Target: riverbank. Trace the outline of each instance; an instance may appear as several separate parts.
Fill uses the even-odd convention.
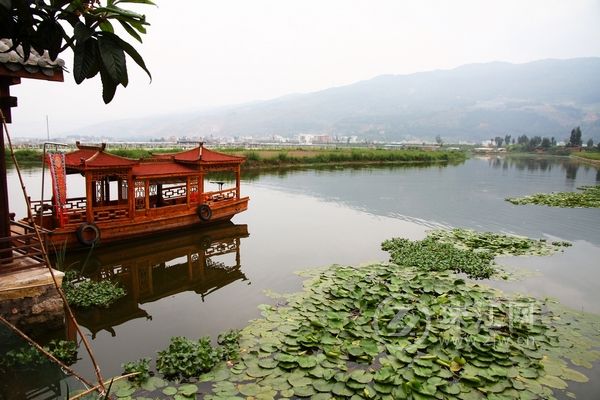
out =
[[[238,149],[226,149],[217,148],[216,151],[247,157],[242,169],[301,167],[335,165],[355,165],[411,163],[461,162],[467,159],[467,152],[455,150],[435,150],[431,151],[416,149],[363,149],[359,148],[347,149],[309,149],[300,147],[295,149],[278,149],[260,150]],[[152,156],[150,151],[141,149],[115,149],[108,152],[124,157],[139,159]],[[16,150],[15,156],[18,162],[31,163],[41,162],[41,152],[27,149],[28,150]],[[164,149],[154,153],[167,153],[177,151],[177,149]],[[8,162],[12,161],[7,157]]]

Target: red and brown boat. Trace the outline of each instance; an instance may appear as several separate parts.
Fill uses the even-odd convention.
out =
[[[78,141],[76,150],[66,153],[51,153],[47,158],[53,180],[53,198],[49,201],[31,201],[35,224],[42,228],[50,251],[64,247],[89,246],[151,235],[156,233],[216,223],[230,220],[234,215],[247,209],[249,198],[240,196],[240,167],[246,158],[221,153],[206,148],[201,144],[195,148],[177,153],[153,155],[149,158],[138,160],[118,156],[105,151],[106,146],[83,146]],[[67,198],[66,174],[81,174],[85,179],[85,197]],[[218,185],[218,190],[205,192],[205,180],[208,174],[215,172],[229,173],[235,182],[235,187],[223,188],[225,181],[212,182]]]

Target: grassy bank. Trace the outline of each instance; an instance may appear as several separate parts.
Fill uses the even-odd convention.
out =
[[[600,164],[600,151],[584,151],[586,152],[581,152],[573,153],[570,155],[574,158],[583,159],[587,161],[591,162],[595,164]]]
[[[296,149],[292,150],[282,149],[280,150],[247,150],[227,151],[233,154],[247,157],[246,168],[254,168],[280,166],[315,165],[336,164],[404,163],[409,162],[442,162],[465,161],[466,153],[459,151],[428,151],[413,149],[390,150],[384,149]]]
[[[310,149],[298,148],[292,149],[254,150],[238,149],[215,149],[230,154],[244,156],[247,160],[243,167],[246,169],[268,167],[280,167],[306,165],[392,163],[419,162],[460,162],[466,159],[466,153],[461,151],[429,151],[414,149],[389,150],[385,149]],[[150,157],[151,151],[143,149],[115,149],[108,152],[121,156],[137,159]],[[43,154],[37,150],[16,150],[15,155],[18,162],[40,162]],[[152,152],[176,152],[180,149],[165,149]],[[7,161],[11,162],[10,156],[7,152]]]

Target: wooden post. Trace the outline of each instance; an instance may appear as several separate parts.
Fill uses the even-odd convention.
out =
[[[149,181],[147,178],[145,181],[145,214],[148,215],[150,206],[150,188]]]
[[[11,236],[10,229],[10,219],[7,177],[7,171],[5,159],[4,123],[11,123],[11,117],[10,108],[17,106],[16,98],[10,96],[10,85],[20,83],[20,78],[14,78],[0,77],[0,107],[2,111],[2,118],[0,118],[0,238],[7,238]],[[8,251],[2,251],[10,248],[10,241],[0,243],[0,262],[12,262],[12,252]]]
[[[92,191],[92,177],[90,172],[86,172],[86,219],[88,223],[93,223],[93,198],[92,194],[95,194],[95,187]]]
[[[131,172],[129,172],[127,180],[128,184],[128,195],[129,213],[129,217],[131,218],[135,218],[136,212],[136,196],[135,181],[132,176]]]
[[[236,199],[239,200],[241,196],[240,197],[241,175],[241,169],[239,165],[238,164],[236,171]]]
[[[0,238],[5,238],[10,237],[10,229],[9,206],[7,187],[7,172],[5,160],[4,129],[3,123],[0,127]],[[10,262],[12,259],[12,253],[9,251],[2,251],[10,248],[10,242],[0,242],[0,262]]]

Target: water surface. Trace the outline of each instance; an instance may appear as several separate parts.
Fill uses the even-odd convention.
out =
[[[517,234],[537,238],[568,240],[575,245],[551,257],[503,257],[500,263],[533,271],[537,274],[517,282],[490,282],[504,289],[542,297],[550,296],[573,308],[600,314],[599,266],[600,250],[600,209],[563,209],[538,206],[517,206],[504,201],[505,197],[521,196],[538,192],[571,191],[580,186],[600,183],[600,173],[597,168],[558,158],[492,158],[471,158],[461,165],[447,166],[342,168],[319,170],[290,170],[271,173],[246,173],[242,183],[242,194],[251,196],[249,210],[235,217],[232,224],[201,234],[188,233],[170,234],[139,244],[131,242],[111,249],[100,248],[88,260],[85,271],[92,276],[119,275],[131,293],[110,309],[81,314],[80,321],[90,336],[104,375],[121,373],[121,363],[143,357],[155,357],[157,351],[166,347],[171,336],[199,337],[205,335],[215,336],[222,330],[244,327],[248,320],[260,316],[256,305],[272,301],[263,291],[287,292],[301,290],[301,280],[293,272],[333,264],[356,264],[387,259],[387,254],[380,250],[380,243],[387,238],[398,236],[416,239],[424,237],[428,229],[443,227],[460,227]],[[11,207],[20,217],[25,213],[18,196],[15,174],[9,172]],[[34,198],[39,194],[39,170],[27,170],[24,175]],[[91,378],[92,372],[85,356],[77,365],[78,370]],[[77,196],[81,189],[74,180],[69,187],[69,196]],[[86,256],[70,258],[72,264],[81,268]],[[600,378],[596,368],[591,379]]]

